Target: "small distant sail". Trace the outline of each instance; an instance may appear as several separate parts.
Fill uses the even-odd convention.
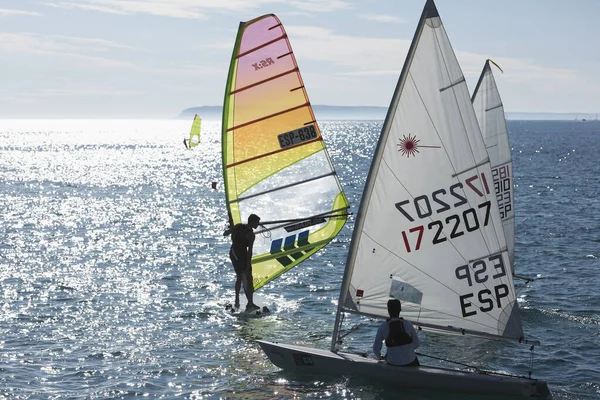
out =
[[[514,262],[515,228],[513,172],[512,157],[508,136],[508,131],[503,106],[490,65],[491,62],[502,72],[499,66],[491,60],[487,60],[472,96],[472,102],[490,159],[494,187],[509,255],[512,274],[514,274]]]
[[[186,145],[189,149],[191,149],[196,146],[200,143],[201,122],[201,118],[196,114],[194,118],[189,138]]]
[[[271,14],[262,16],[240,25],[232,56],[224,100],[222,132],[223,173],[227,206],[233,224],[246,223],[249,214],[256,214],[264,221],[280,221],[258,229],[253,251],[253,266],[254,288],[259,288],[300,263],[326,245],[339,233],[347,218],[348,203],[333,167],[310,104],[287,34],[278,18]]]
[[[519,340],[524,338],[506,243],[497,204],[489,158],[471,101],[465,80],[433,0],[427,0],[387,114],[369,172],[355,226],[340,296],[332,346],[336,343],[341,311],[383,318],[388,317],[387,302],[390,298],[401,299],[403,317],[420,326],[469,334]]]

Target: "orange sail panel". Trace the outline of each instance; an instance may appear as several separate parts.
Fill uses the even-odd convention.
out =
[[[331,241],[339,232],[346,221],[348,204],[332,164],[308,98],[287,34],[278,18],[271,14],[240,24],[230,66],[224,101],[222,135],[223,172],[228,210],[232,223],[246,223],[250,214],[257,214],[263,222],[279,221],[258,228],[253,251],[253,275],[256,290],[306,259]]]

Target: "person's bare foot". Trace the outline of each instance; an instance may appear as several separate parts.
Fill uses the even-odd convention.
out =
[[[260,306],[258,306],[255,304],[248,304],[246,307],[246,311],[260,310]]]

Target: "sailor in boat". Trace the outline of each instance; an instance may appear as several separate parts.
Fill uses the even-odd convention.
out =
[[[239,294],[243,280],[246,295],[248,302],[246,307],[246,311],[251,311],[261,308],[253,303],[253,287],[252,266],[251,261],[252,257],[253,245],[255,238],[253,230],[259,226],[260,218],[254,214],[250,214],[247,224],[238,223],[224,234],[231,234],[232,239],[232,243],[229,254],[236,274],[235,293],[235,308],[239,309],[240,305]]]
[[[376,356],[380,359],[385,358],[388,364],[398,366],[416,366],[420,365],[414,350],[419,347],[420,343],[418,336],[411,322],[406,321],[399,317],[401,309],[401,302],[397,299],[389,299],[387,305],[389,318],[380,325],[373,346],[373,350]],[[381,357],[382,342],[385,341],[387,352],[385,357]]]

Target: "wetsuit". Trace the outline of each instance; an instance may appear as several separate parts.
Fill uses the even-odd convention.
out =
[[[241,273],[245,271],[248,266],[248,247],[250,243],[247,237],[247,233],[253,232],[251,227],[246,224],[239,223],[234,226],[231,231],[232,243],[229,254],[236,273]]]

